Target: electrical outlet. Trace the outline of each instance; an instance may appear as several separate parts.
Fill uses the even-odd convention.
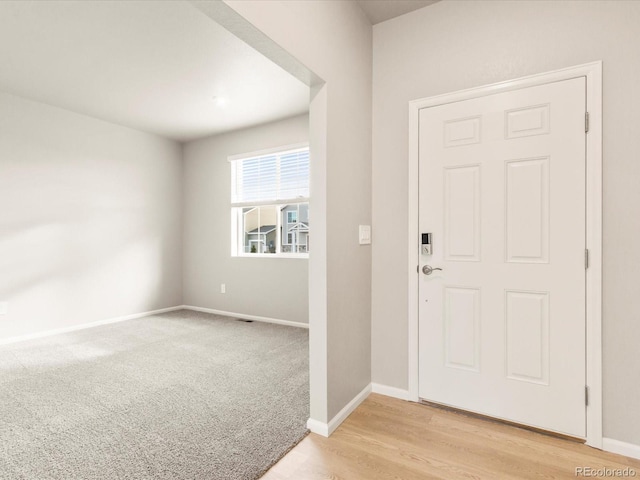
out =
[[[359,225],[359,244],[362,245],[367,245],[371,244],[371,226],[369,225]]]
[[[224,283],[220,285],[220,292],[221,294],[225,294],[226,292],[226,283],[225,285]]]
[[[8,302],[0,302],[0,315],[6,315],[8,311]]]

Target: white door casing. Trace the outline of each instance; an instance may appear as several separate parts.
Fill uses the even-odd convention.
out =
[[[442,158],[442,164],[430,164],[434,171],[420,170],[424,196],[421,206],[441,206],[421,210],[419,231],[417,223],[410,225],[410,284],[416,288],[410,292],[409,371],[410,399],[417,401],[419,397],[514,421],[587,438],[589,445],[601,446],[600,332],[601,272],[601,131],[600,117],[601,65],[597,63],[419,101],[411,103],[410,218],[417,218],[417,164],[428,155]],[[433,232],[433,256],[419,256],[418,232]],[[591,267],[586,274],[587,358],[585,382],[585,288],[584,243],[591,253]],[[586,138],[586,176],[584,122],[585,100],[591,115],[591,138]],[[416,263],[445,268],[428,276],[415,274]],[[592,387],[585,433],[584,384]],[[557,161],[569,155],[581,159],[578,163]],[[420,330],[418,325],[418,303],[423,311]]]

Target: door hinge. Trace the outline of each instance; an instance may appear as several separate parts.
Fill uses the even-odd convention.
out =
[[[585,249],[585,269],[588,269],[589,267],[589,250],[587,249]]]
[[[589,404],[589,387],[587,386],[585,386],[585,405],[588,406]]]
[[[589,131],[589,112],[586,112],[585,115],[585,133],[588,133]]]

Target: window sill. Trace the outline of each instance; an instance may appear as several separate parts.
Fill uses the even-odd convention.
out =
[[[297,254],[293,253],[268,254],[251,253],[241,254],[232,255],[232,258],[278,258],[283,259],[281,258],[294,259],[309,259],[309,253],[301,253]]]

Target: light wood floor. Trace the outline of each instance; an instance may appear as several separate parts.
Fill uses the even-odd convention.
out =
[[[590,467],[594,469],[631,467],[640,478],[640,461],[600,451],[576,442],[557,438],[490,421],[430,407],[372,394],[328,439],[311,433],[267,473],[262,480],[355,480],[398,479],[407,480],[442,479],[576,479],[576,467]]]

